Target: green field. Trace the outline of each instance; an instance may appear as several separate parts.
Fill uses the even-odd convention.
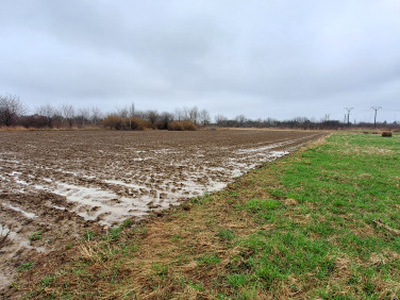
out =
[[[21,279],[31,276],[37,280],[26,293],[26,297],[86,298],[93,297],[139,299],[255,299],[278,298],[367,299],[400,299],[400,137],[396,135],[390,138],[373,135],[337,133],[292,155],[246,174],[221,192],[194,199],[182,206],[139,225],[128,222],[106,234],[88,232],[75,245],[66,245],[63,265],[52,264],[39,270],[33,262],[26,268],[21,268]]]

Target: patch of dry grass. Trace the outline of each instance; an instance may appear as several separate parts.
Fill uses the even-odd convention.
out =
[[[0,132],[19,132],[40,131],[90,131],[101,130],[101,128],[97,127],[91,127],[89,126],[81,128],[77,127],[73,127],[71,128],[67,127],[63,127],[43,128],[34,128],[30,127],[28,128],[21,126],[13,126],[5,127],[7,126],[3,126],[1,127],[0,128]]]
[[[5,126],[1,126],[0,128],[0,132],[10,132],[27,131],[34,131],[35,129],[30,128],[26,128],[22,126],[8,126],[10,127]]]

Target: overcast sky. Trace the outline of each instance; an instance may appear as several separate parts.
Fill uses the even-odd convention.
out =
[[[44,104],[59,106],[68,102],[77,108],[97,106],[104,111],[113,111],[131,103],[141,110],[154,109],[173,112],[175,108],[196,106],[200,109],[208,109],[212,115],[222,114],[230,118],[242,114],[250,118],[266,118],[287,119],[299,116],[320,119],[329,114],[331,119],[343,120],[346,107],[354,107],[350,116],[350,121],[374,121],[371,106],[383,106],[378,115],[378,121],[400,121],[400,0],[302,0],[225,1],[185,0],[177,1],[159,0],[133,1],[79,0],[0,0],[0,94],[17,94],[33,113],[37,107]]]

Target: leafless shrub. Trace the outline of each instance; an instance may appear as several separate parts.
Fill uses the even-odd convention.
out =
[[[194,122],[190,121],[184,121],[183,124],[184,130],[191,131],[196,131],[197,127],[196,129],[196,124]]]
[[[151,127],[148,121],[135,117],[133,117],[129,119],[130,129],[133,130],[143,130]]]
[[[168,124],[168,130],[175,131],[194,131],[197,129],[195,124],[191,121],[173,121]]]
[[[113,114],[106,117],[103,121],[103,125],[105,128],[119,130],[143,130],[149,128],[151,128],[151,125],[149,121],[136,117],[129,118],[127,117],[120,117],[119,115]]]
[[[155,110],[148,110],[146,114],[146,118],[150,123],[151,128],[155,129],[157,128],[157,124],[160,120],[160,116],[158,112]]]
[[[162,112],[164,113],[161,113],[159,119],[156,123],[156,128],[160,130],[163,130],[168,129],[168,126],[170,122],[174,121],[174,115],[170,113],[166,112]]]
[[[175,131],[181,131],[185,130],[183,128],[183,121],[173,121],[168,124],[168,130]]]
[[[47,117],[36,114],[35,115],[25,116],[20,117],[18,121],[18,124],[21,125],[26,128],[34,128],[38,129],[41,128],[48,127],[51,122]]]
[[[103,120],[103,126],[106,128],[118,130],[121,130],[123,127],[123,118],[115,114],[111,115],[110,115]]]

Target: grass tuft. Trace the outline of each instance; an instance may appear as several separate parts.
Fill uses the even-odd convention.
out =
[[[30,236],[29,234],[29,239],[30,241],[34,241],[42,239],[42,233],[44,232],[40,231],[36,231],[38,232],[33,232]]]

